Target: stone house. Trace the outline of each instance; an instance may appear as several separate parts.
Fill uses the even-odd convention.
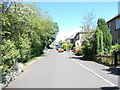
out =
[[[73,44],[76,49],[79,49],[80,46],[82,46],[84,39],[83,38],[85,34],[88,34],[85,32],[78,32],[74,35],[73,35],[65,40],[66,41],[68,41]]]
[[[118,44],[120,44],[120,14],[117,15],[108,21],[107,23],[110,30],[110,32],[112,36],[112,43],[113,45]]]

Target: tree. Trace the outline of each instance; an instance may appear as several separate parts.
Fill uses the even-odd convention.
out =
[[[61,40],[59,41],[59,45],[65,44],[65,42]]]
[[[95,24],[95,14],[91,11],[84,13],[83,16],[83,21],[82,22],[83,26],[81,27],[87,27],[88,29],[87,30],[91,28],[91,29],[95,29],[96,25]]]
[[[3,41],[2,44],[2,65],[6,67],[6,65],[7,65],[9,69],[17,62],[21,62],[24,63],[28,61],[33,57],[40,55],[42,53],[43,53],[44,48],[46,47],[54,41],[57,34],[59,30],[57,23],[53,21],[49,15],[47,14],[43,14],[43,12],[42,11],[37,9],[38,8],[31,4],[20,3],[18,2],[3,2],[1,3],[0,1],[0,9],[2,9],[2,13],[0,13],[1,18],[0,19],[1,23],[2,21],[2,33],[1,31]]]
[[[107,24],[104,19],[100,18],[100,20],[99,18],[97,23],[99,28],[103,33],[103,43],[105,54],[109,54],[110,52],[111,47],[112,43],[112,36],[111,35],[108,27]]]
[[[10,7],[11,7],[13,3],[16,3],[14,2],[7,2],[1,1],[0,4],[0,13],[7,13],[8,12]]]
[[[68,44],[64,43],[63,45],[62,43],[62,47],[66,52],[68,45]]]
[[[95,37],[94,46],[93,46],[95,50],[96,54],[103,54],[104,53],[103,44],[103,32],[98,28],[96,28]]]
[[[81,34],[83,35],[81,36],[83,41],[88,40],[86,39],[91,39],[94,33],[91,32],[94,32],[95,26],[96,28],[95,19],[95,14],[92,12],[86,12],[86,14],[85,12],[83,16],[82,27],[81,25],[83,32],[87,32],[85,34]]]
[[[86,40],[85,43],[85,47],[83,49],[84,58],[91,60],[94,60],[95,59],[94,55],[97,53],[93,50],[95,49],[94,44],[92,40]]]

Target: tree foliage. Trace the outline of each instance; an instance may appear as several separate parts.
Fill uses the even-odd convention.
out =
[[[63,43],[64,45],[65,41],[60,40],[59,43],[60,46],[61,44],[61,47]]]
[[[99,18],[97,24],[99,28],[103,33],[103,43],[105,54],[109,54],[110,52],[111,47],[112,43],[112,36],[111,35],[108,27],[107,24],[104,19],[100,18],[100,20]]]
[[[91,39],[94,33],[93,33],[96,27],[95,18],[95,14],[91,11],[84,13],[83,16],[82,26],[80,27],[82,27],[82,31],[87,33],[81,35],[82,41],[84,41],[88,39]]]
[[[84,51],[83,54],[84,52],[84,57],[88,59],[95,59],[95,55],[98,54],[102,54],[103,55],[104,54],[109,55],[111,50],[112,38],[106,23],[104,19],[100,18],[102,19],[98,19],[97,26],[97,27],[94,34],[93,35],[91,39],[86,40],[85,45],[85,47],[83,51]]]
[[[86,40],[85,43],[85,47],[83,49],[84,58],[91,60],[95,59],[94,58],[95,52],[94,42],[89,40]]]
[[[95,21],[95,14],[91,11],[87,11],[87,12],[83,14],[83,19],[82,24],[83,26],[81,27],[87,27],[87,29],[85,30],[89,31],[89,29],[95,29],[96,26]]]
[[[96,28],[95,37],[94,46],[95,48],[96,54],[103,54],[104,53],[103,42],[103,32],[98,28]]]
[[[45,14],[34,5],[30,4],[19,3],[13,2],[1,2],[0,4],[0,8],[2,12],[0,15],[1,16],[0,20],[2,23],[2,33],[1,31],[2,37],[2,58],[2,65],[6,65],[9,67],[13,66],[8,62],[15,62],[13,61],[21,62],[23,63],[28,61],[31,58],[39,55],[43,53],[44,48],[47,47],[54,41],[59,30],[57,23],[52,20],[50,15],[46,14]],[[11,52],[15,52],[16,53],[11,53]],[[12,63],[13,65],[15,64],[13,63]]]

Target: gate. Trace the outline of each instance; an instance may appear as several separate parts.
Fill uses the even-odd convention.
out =
[[[114,53],[114,65],[116,66],[120,65],[120,51],[118,51]]]

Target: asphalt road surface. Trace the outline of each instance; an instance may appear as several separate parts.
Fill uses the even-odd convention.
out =
[[[73,61],[74,60],[70,58],[70,54],[67,52],[59,53],[54,49],[50,49],[48,53],[41,58],[35,61],[35,62],[28,66],[24,73],[18,76],[7,88],[96,88],[107,87],[111,87],[113,86],[102,79],[98,77],[89,71],[88,70],[77,63]]]

